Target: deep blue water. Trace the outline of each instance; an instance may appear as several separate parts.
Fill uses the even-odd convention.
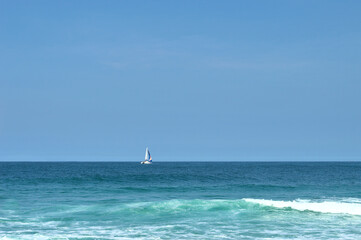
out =
[[[151,165],[142,165],[138,163],[101,163],[67,162],[45,163],[18,163],[1,162],[0,167],[0,238],[13,239],[184,239],[296,239],[361,239],[361,162],[267,162],[197,162],[155,163]]]

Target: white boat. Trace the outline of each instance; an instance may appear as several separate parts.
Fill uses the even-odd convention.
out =
[[[145,160],[140,163],[143,164],[151,164],[152,162],[152,158],[148,149],[147,147],[146,149],[145,156]]]

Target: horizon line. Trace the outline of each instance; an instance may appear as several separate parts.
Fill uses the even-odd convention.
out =
[[[264,163],[268,163],[289,162],[287,163],[294,162],[348,162],[361,162],[361,159],[356,159],[358,160],[235,160],[219,161],[215,160],[205,161],[200,160],[196,161],[181,161],[177,160],[173,161],[157,161],[152,163],[172,163],[176,162],[181,163],[210,163],[208,162],[215,163],[230,163],[239,162],[250,163],[255,162]],[[11,160],[13,161],[5,160],[0,160],[0,163],[138,163],[141,161],[115,161],[107,160],[103,161],[97,160],[93,161],[85,160],[51,160],[53,161],[45,160]]]

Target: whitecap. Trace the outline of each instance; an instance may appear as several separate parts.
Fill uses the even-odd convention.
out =
[[[361,204],[359,199],[355,199],[358,201],[351,201],[348,198],[347,201],[339,200],[341,201],[319,201],[305,200],[299,199],[291,201],[278,201],[272,200],[258,199],[244,198],[243,200],[247,202],[252,203],[259,204],[265,206],[269,206],[277,208],[290,208],[301,211],[311,211],[324,213],[345,214],[357,215],[361,215]]]

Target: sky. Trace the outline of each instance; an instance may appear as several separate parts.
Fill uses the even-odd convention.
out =
[[[330,0],[308,1],[304,0],[286,1],[275,0],[223,1],[200,0],[170,1],[165,0],[151,1],[34,1],[0,0],[0,161],[143,161],[145,147],[149,147],[154,161],[294,161],[361,160],[361,2],[357,0],[337,1]]]

